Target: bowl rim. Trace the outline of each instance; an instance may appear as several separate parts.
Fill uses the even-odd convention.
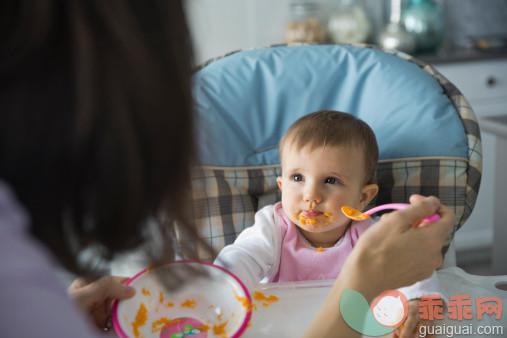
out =
[[[252,299],[248,290],[242,281],[230,271],[222,267],[206,262],[195,260],[181,260],[177,261],[172,261],[164,263],[157,264],[155,268],[161,266],[172,264],[190,263],[194,263],[206,265],[220,270],[228,274],[235,279],[243,290],[244,293],[249,302],[252,303]],[[129,337],[123,330],[119,321],[117,312],[120,301],[116,299],[113,304],[112,311],[112,319],[114,328],[116,332],[120,337],[125,338]],[[231,337],[236,338],[240,336],[246,329],[250,320],[252,312],[251,308],[248,308],[246,315],[240,327]],[[144,274],[149,270],[154,268],[148,267],[139,272],[132,277],[126,282],[123,284],[127,285],[131,284],[136,279]]]

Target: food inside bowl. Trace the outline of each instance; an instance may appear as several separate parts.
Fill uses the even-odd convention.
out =
[[[238,278],[223,268],[207,263],[192,261],[178,261],[143,270],[126,283],[136,288],[136,294],[133,298],[115,303],[113,310],[113,323],[118,334],[122,337],[182,337],[186,336],[197,337],[238,337],[247,327],[251,314],[251,299],[247,290]],[[166,291],[156,276],[167,275],[166,271],[162,274],[153,274],[149,272],[155,269],[164,269],[181,275],[190,264],[193,268],[200,269],[206,273],[186,279],[187,283],[175,291]]]

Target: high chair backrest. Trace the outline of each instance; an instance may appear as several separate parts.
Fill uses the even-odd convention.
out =
[[[263,206],[281,200],[275,178],[281,174],[277,145],[282,135],[297,118],[317,110],[330,109],[351,113],[368,123],[376,134],[380,152],[377,174],[380,191],[370,206],[393,202],[407,202],[411,194],[434,195],[457,214],[457,221],[453,231],[448,238],[447,245],[472,212],[480,185],[482,157],[478,123],[472,110],[463,95],[446,79],[433,68],[403,53],[383,50],[367,45],[279,45],[265,48],[235,52],[209,61],[194,74],[193,87],[197,113],[197,123],[199,167],[195,170],[192,179],[195,217],[201,236],[207,239],[217,251],[230,244],[243,229],[253,224],[255,212]],[[203,250],[199,250],[200,259],[210,259]]]

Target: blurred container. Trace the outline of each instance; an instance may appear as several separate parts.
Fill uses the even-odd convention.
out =
[[[378,38],[378,42],[384,49],[395,49],[409,54],[413,52],[415,48],[415,38],[407,32],[401,20],[401,0],[391,0],[390,19],[383,31]]]
[[[402,16],[402,21],[407,31],[414,36],[416,43],[416,53],[422,54],[435,52],[443,42],[445,26],[443,12],[439,5],[433,0],[409,0],[407,7],[404,10]]]
[[[329,36],[332,41],[337,43],[341,42],[348,43],[366,42],[370,36],[371,28],[368,17],[364,8],[362,1],[344,0],[337,0],[334,13],[330,16],[327,27]]]
[[[291,15],[290,20],[286,27],[286,43],[303,42],[323,42],[325,38],[325,31],[319,18],[317,12],[317,3],[313,1],[299,1],[291,3]]]

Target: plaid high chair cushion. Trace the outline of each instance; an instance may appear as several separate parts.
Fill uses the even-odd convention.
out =
[[[305,45],[289,46],[281,45],[266,48],[235,52],[207,62],[194,74],[194,95],[198,111],[200,164],[193,172],[192,181],[194,213],[199,232],[218,252],[226,245],[231,244],[242,230],[252,225],[255,212],[265,205],[276,203],[281,198],[275,178],[281,175],[277,147],[278,141],[289,126],[302,115],[323,109],[332,109],[351,113],[367,122],[375,132],[380,150],[380,158],[377,169],[379,192],[369,207],[392,202],[407,202],[411,194],[434,195],[457,214],[457,221],[447,240],[445,252],[456,231],[462,226],[472,212],[476,200],[481,178],[482,153],[478,123],[470,106],[459,90],[433,68],[403,53],[362,45]],[[202,248],[196,248],[199,259],[212,260]]]

